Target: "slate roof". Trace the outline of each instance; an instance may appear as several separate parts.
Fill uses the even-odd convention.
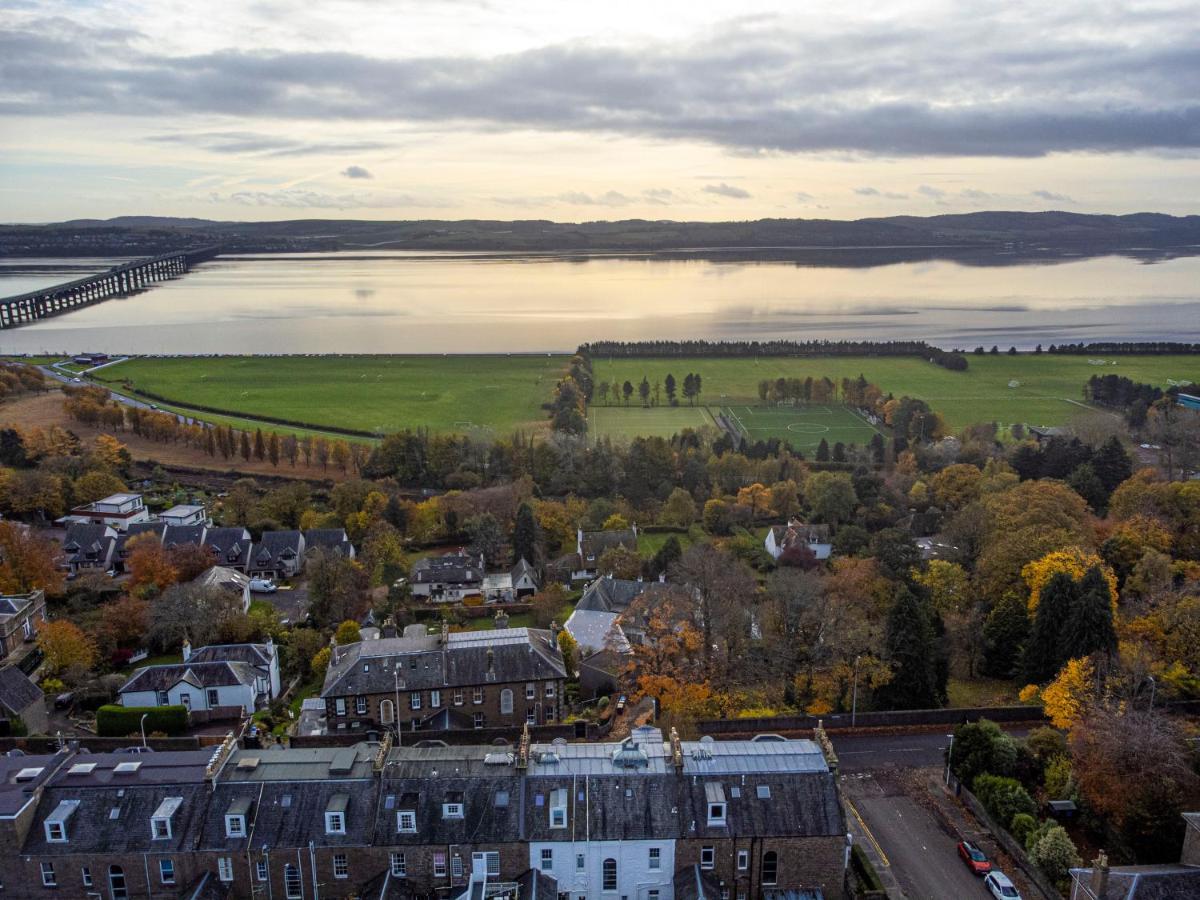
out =
[[[588,532],[584,532],[580,538],[579,543],[583,558],[581,562],[586,561],[589,556],[594,556],[593,562],[598,561],[605,551],[618,546],[624,546],[632,550],[637,550],[637,535],[633,528],[628,529]]]
[[[554,645],[549,631],[523,628],[511,628],[477,632],[464,632],[448,634],[444,646],[440,635],[416,637],[386,638],[360,642],[335,649],[336,660],[328,667],[322,697],[391,693],[396,689],[395,666],[400,666],[400,690],[416,690],[557,679],[567,677],[561,654]],[[495,676],[488,678],[489,649]]]
[[[44,703],[44,693],[28,677],[25,673],[15,666],[0,667],[0,703],[12,713],[18,715],[35,704]]]
[[[108,854],[185,852],[195,850],[207,807],[207,788],[203,783],[118,786],[115,781],[111,786],[80,788],[52,784],[44,792],[35,821],[25,841],[23,852],[43,857],[92,853]],[[74,800],[80,801],[67,825],[68,842],[64,843],[47,842],[43,822],[62,802]],[[167,798],[178,798],[182,801],[171,817],[171,838],[153,839],[151,832],[151,817]]]
[[[1111,867],[1109,875],[1109,883],[1106,897],[1096,898],[1090,884],[1093,870],[1089,868],[1072,869],[1071,874],[1079,890],[1080,900],[1174,900],[1200,896],[1200,867],[1167,864],[1159,865]]]
[[[521,779],[510,766],[503,774],[491,777],[454,774],[453,767],[438,771],[438,777],[384,778],[381,785],[376,830],[379,842],[400,845],[447,844],[461,843],[470,844],[502,843],[514,840],[521,832]],[[443,819],[443,805],[450,794],[462,794],[455,802],[463,803],[463,818]],[[397,813],[403,810],[416,810],[416,833],[399,833]],[[498,795],[505,801],[503,805],[497,803]]]
[[[116,553],[121,556],[126,553],[126,546],[132,538],[149,533],[153,534],[161,541],[167,525],[161,522],[140,522],[130,524],[124,532],[118,535],[116,542]]]
[[[667,592],[671,586],[654,581],[650,582],[603,577],[595,580],[587,587],[576,606],[576,610],[589,610],[602,612],[619,613],[625,611],[635,599],[645,593]]]
[[[6,626],[15,618],[24,616],[32,610],[36,603],[44,602],[44,592],[37,590],[26,594],[16,594],[0,596],[0,626]]]
[[[50,780],[59,764],[66,758],[66,754],[17,756],[16,758],[0,755],[0,815],[11,816],[17,813],[30,799],[39,787]],[[18,773],[25,772],[27,776],[18,781]],[[31,778],[28,773],[33,770],[40,770]]]
[[[452,553],[443,556],[423,558],[414,563],[411,572],[411,581],[418,584],[477,584],[482,582],[485,574],[485,569],[482,559],[465,554]]]
[[[589,648],[594,651],[601,651],[611,645],[627,653],[631,646],[618,625],[619,614],[612,612],[605,612],[592,609],[581,609],[577,607],[568,618],[564,626],[581,648]]]
[[[223,661],[244,663],[253,667],[266,669],[270,667],[273,651],[265,644],[248,643],[246,644],[229,644],[209,645],[192,651],[187,663],[216,662]]]
[[[378,787],[373,779],[339,779],[322,781],[218,782],[213,791],[200,842],[204,849],[214,851],[237,851],[305,847],[311,842],[320,847],[346,847],[370,845],[373,838]],[[226,836],[224,816],[234,803],[250,803],[246,837],[231,838]],[[336,795],[344,795],[347,799],[345,814],[345,834],[325,834],[325,812]]]
[[[168,525],[162,538],[165,547],[170,547],[178,545],[191,544],[203,545],[205,541],[205,535],[208,530],[206,526],[202,524],[181,526]]]
[[[251,558],[251,562],[254,567],[266,567],[281,564],[285,558],[285,552],[291,550],[293,560],[301,555],[302,533],[297,530],[263,532],[261,541],[254,546]]]
[[[352,546],[344,529],[311,529],[304,532],[306,552],[317,548],[338,552],[346,555]]]
[[[155,665],[137,669],[120,689],[120,693],[143,691],[166,691],[182,681],[200,689],[237,685],[254,685],[256,677],[253,666],[239,662],[194,662],[190,660],[186,663]]]
[[[513,583],[516,584],[522,577],[527,575],[536,585],[538,582],[537,574],[533,567],[522,557],[512,569],[510,575]]]
[[[109,548],[115,543],[115,539],[110,535],[108,526],[88,523],[72,523],[67,529],[63,542],[63,548],[69,562],[79,562],[87,560],[89,551],[96,555],[92,558],[103,560],[109,552]]]
[[[827,559],[830,555],[830,530],[828,525],[820,524],[807,524],[792,520],[787,526],[773,526],[771,530],[777,546],[781,553],[794,544],[798,543],[812,550],[817,559]]]
[[[673,892],[675,900],[717,900],[721,897],[720,884],[713,872],[702,870],[698,864],[677,871],[673,878]]]
[[[213,548],[217,553],[220,564],[245,570],[250,555],[252,543],[247,529],[240,527],[222,527],[207,529],[204,539],[204,545]]]
[[[193,579],[192,583],[206,587],[216,587],[242,595],[248,587],[250,579],[243,573],[227,566],[214,565]]]

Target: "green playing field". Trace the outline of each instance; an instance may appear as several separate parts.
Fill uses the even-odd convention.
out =
[[[698,429],[703,426],[715,426],[714,418],[706,407],[699,406],[659,407],[643,408],[639,406],[606,406],[593,404],[589,409],[589,435],[596,440],[607,438],[617,441],[631,440],[636,437],[670,437],[686,428]]]
[[[879,430],[856,412],[840,405],[820,405],[793,407],[735,406],[722,407],[721,411],[729,422],[750,441],[778,438],[807,454],[824,439],[831,446],[837,443],[866,445]]]

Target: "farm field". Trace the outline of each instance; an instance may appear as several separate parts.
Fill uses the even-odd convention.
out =
[[[679,383],[688,372],[702,375],[701,403],[715,407],[758,405],[758,381],[783,377],[827,376],[836,381],[861,374],[888,392],[922,398],[943,415],[950,427],[956,428],[979,421],[995,421],[1000,424],[1061,425],[1082,410],[1082,386],[1092,374],[1115,373],[1138,381],[1167,386],[1170,380],[1200,382],[1200,356],[1115,356],[1106,358],[1107,365],[1092,365],[1087,357],[1024,353],[1014,355],[968,355],[969,370],[955,373],[916,358],[900,357],[711,358],[683,357],[633,359],[592,359],[596,383],[628,380],[637,385],[645,375],[653,385],[671,372]]]
[[[879,430],[854,412],[840,405],[818,405],[785,408],[739,405],[722,407],[721,411],[749,442],[779,438],[810,457],[821,441],[825,439],[831,448],[837,442],[865,446]]]
[[[250,417],[266,416],[316,425],[385,433],[414,428],[492,435],[545,427],[546,415],[540,406],[548,400],[562,370],[565,356],[514,356],[186,357],[133,359],[95,372],[96,381],[118,387],[123,383],[182,404],[205,406],[235,412]],[[214,421],[221,417],[204,413],[200,417]]]
[[[696,429],[706,425],[716,427],[711,413],[703,406],[658,407],[644,408],[639,405],[621,406],[604,406],[593,403],[589,409],[589,436],[597,441],[606,438],[616,441],[624,441],[639,437],[670,437],[686,428]]]

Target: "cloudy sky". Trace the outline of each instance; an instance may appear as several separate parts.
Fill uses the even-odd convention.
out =
[[[794,216],[839,218],[1002,209],[1193,213],[1200,193],[1200,27],[1194,0],[1059,2],[795,2],[674,0],[247,0],[0,0],[0,221],[42,221],[136,213],[234,219],[318,217],[404,218],[729,219]]]

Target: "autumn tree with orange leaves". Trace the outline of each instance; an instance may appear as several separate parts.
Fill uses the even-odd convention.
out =
[[[0,591],[7,594],[20,594],[43,588],[48,596],[58,596],[61,592],[64,584],[63,555],[59,546],[38,532],[18,524],[9,522],[0,522]]]
[[[156,596],[179,581],[179,570],[173,563],[168,552],[156,535],[148,533],[136,536],[128,541],[129,554],[127,562],[127,566],[131,575],[129,585],[129,592],[144,596]]]

